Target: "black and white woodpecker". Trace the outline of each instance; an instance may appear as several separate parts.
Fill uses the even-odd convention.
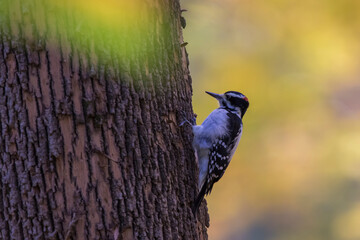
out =
[[[199,166],[199,179],[198,186],[200,191],[194,203],[192,210],[195,215],[205,195],[210,194],[213,186],[223,175],[231,160],[241,137],[243,126],[242,119],[249,106],[249,102],[246,96],[239,92],[233,91],[229,91],[223,94],[218,94],[207,92],[206,93],[217,99],[219,102],[220,106],[212,112],[210,114],[201,125],[192,125],[194,136],[193,145]]]

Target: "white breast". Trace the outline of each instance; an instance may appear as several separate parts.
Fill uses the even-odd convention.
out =
[[[194,144],[198,144],[202,147],[210,147],[213,142],[214,141],[220,136],[227,132],[227,115],[228,111],[224,109],[218,108],[213,111],[204,121],[201,126],[194,126],[193,129],[195,139],[194,140]]]

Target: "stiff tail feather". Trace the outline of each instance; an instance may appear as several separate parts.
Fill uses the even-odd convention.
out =
[[[198,209],[199,208],[202,201],[203,200],[206,193],[206,184],[203,184],[203,185],[200,192],[199,193],[193,205],[192,210],[193,214],[195,215]]]

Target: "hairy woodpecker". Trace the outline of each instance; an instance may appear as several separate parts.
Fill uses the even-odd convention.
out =
[[[218,181],[223,175],[235,151],[241,137],[243,126],[242,119],[249,106],[248,98],[241,93],[234,91],[229,91],[223,94],[218,94],[207,92],[206,93],[217,99],[219,101],[220,107],[214,110],[204,121],[201,125],[193,125],[193,130],[194,136],[193,145],[199,166],[199,179],[198,186],[200,190],[192,208],[193,213],[195,214],[201,203],[205,195],[210,194],[214,183]]]

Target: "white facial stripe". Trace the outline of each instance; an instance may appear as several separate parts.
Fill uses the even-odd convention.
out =
[[[239,93],[240,94],[231,93],[227,93],[226,95],[237,98],[243,98],[244,96],[243,95]]]

